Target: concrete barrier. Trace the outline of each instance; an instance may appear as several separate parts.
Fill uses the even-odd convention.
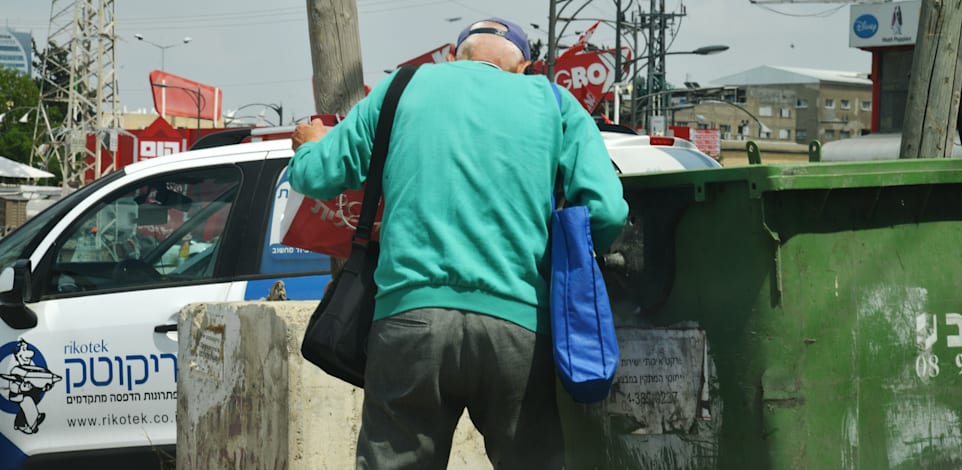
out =
[[[219,468],[338,469],[353,468],[357,434],[360,426],[363,391],[327,375],[300,357],[300,341],[316,302],[236,302],[189,305],[181,311],[179,325],[179,358],[177,418],[177,468],[183,470]],[[464,415],[455,434],[449,467],[470,470],[492,469],[484,451],[483,439]]]

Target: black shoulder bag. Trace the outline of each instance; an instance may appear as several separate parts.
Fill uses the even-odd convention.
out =
[[[333,281],[309,321],[301,347],[302,356],[329,374],[363,389],[366,360],[366,347],[374,310],[376,287],[373,277],[379,254],[379,244],[371,239],[376,212],[382,193],[382,177],[397,105],[402,92],[416,70],[416,66],[406,66],[401,68],[388,87],[381,109],[375,135],[360,217],[352,243],[352,251],[341,272]]]

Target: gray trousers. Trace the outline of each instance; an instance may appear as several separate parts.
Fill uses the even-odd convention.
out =
[[[414,310],[374,322],[369,339],[362,421],[357,448],[357,469],[442,469],[447,466],[454,429],[465,407],[475,426],[484,437],[485,448],[494,469],[560,469],[563,465],[563,442],[560,419],[555,398],[555,377],[550,340],[510,322],[486,315],[459,310],[433,309]]]

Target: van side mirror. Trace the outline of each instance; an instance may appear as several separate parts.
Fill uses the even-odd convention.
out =
[[[0,318],[13,329],[26,329],[35,327],[38,322],[36,313],[26,306],[24,300],[30,298],[31,280],[31,262],[26,259],[17,260],[13,265],[0,272]]]

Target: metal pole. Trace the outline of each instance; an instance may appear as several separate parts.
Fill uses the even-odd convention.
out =
[[[197,132],[195,136],[194,140],[195,144],[200,137],[201,121],[201,92],[200,87],[201,86],[197,85],[196,95],[197,107]]]
[[[656,48],[655,39],[655,18],[654,14],[656,6],[656,0],[650,0],[650,8],[648,16],[648,45],[649,51],[647,63],[646,94],[649,95],[645,108],[645,127],[649,136],[652,132],[652,111],[653,109],[652,102],[655,98],[653,89],[654,85],[655,61]]]
[[[667,15],[665,9],[665,0],[660,0],[659,16],[658,69],[660,86],[659,105],[658,115],[662,117],[665,121],[665,133],[667,134],[669,130],[667,120],[668,101],[670,101],[670,95],[666,93],[668,90],[668,86],[666,74],[666,45]]]
[[[548,47],[546,60],[547,68],[547,76],[550,82],[554,82],[554,75],[556,51],[557,47],[556,29],[557,13],[556,8],[557,0],[549,0],[549,14]]]
[[[632,83],[630,122],[632,129],[638,128],[637,117],[637,97],[639,96],[637,83],[638,69],[638,62],[641,57],[632,57],[633,62],[632,67],[632,74],[631,85]],[[634,12],[632,14],[632,23],[634,27],[633,49],[634,54],[638,54],[638,43],[639,23],[641,20],[641,6],[639,3],[638,10],[639,10],[637,18]]]
[[[621,0],[616,0],[616,23],[615,27],[616,31],[615,46],[615,82],[620,83],[622,79],[622,69],[621,65],[622,61],[621,50],[621,33],[623,14],[621,7]]]

